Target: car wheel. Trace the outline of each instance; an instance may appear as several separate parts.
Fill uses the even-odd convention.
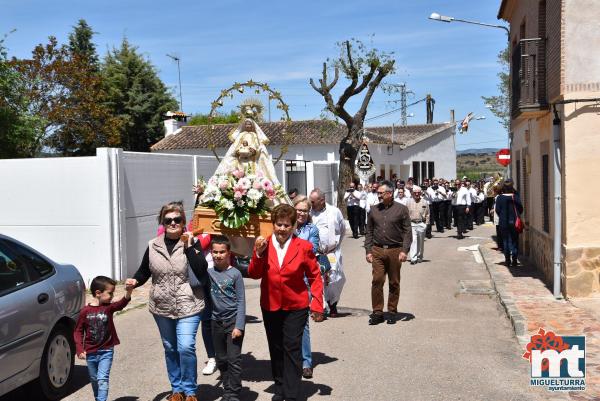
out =
[[[63,398],[69,389],[69,385],[73,376],[74,364],[75,345],[70,331],[67,327],[60,325],[55,328],[50,335],[48,341],[45,346],[41,361],[39,380],[40,389],[44,396],[50,400],[57,400]]]

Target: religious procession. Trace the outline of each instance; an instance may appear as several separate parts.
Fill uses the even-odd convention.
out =
[[[0,18],[9,28],[0,38],[0,372],[0,401],[331,401],[452,400],[593,401],[600,392],[600,221],[589,201],[596,197],[596,164],[600,64],[598,60],[600,3],[590,0],[476,2],[467,0],[436,2],[447,10],[431,10],[429,2],[255,2],[193,2],[174,7],[153,7],[141,1],[72,4],[34,1],[6,3]]]

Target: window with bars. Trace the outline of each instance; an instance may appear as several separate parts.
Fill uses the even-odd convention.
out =
[[[420,162],[416,161],[413,161],[412,164],[412,176],[415,182],[415,183],[420,182]]]
[[[521,194],[521,169],[520,171],[521,162],[519,158],[517,161],[516,159],[516,189],[519,194]]]
[[[550,229],[549,224],[549,203],[550,199],[549,188],[549,158],[548,154],[544,154],[546,155],[542,155],[542,196],[543,226],[543,230],[549,234]]]

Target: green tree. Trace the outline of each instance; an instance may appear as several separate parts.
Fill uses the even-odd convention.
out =
[[[97,147],[108,146],[118,146],[120,142],[119,134],[120,120],[112,115],[110,110],[106,105],[106,96],[102,83],[102,77],[89,54],[79,54],[75,46],[72,54],[70,46],[59,45],[55,37],[49,37],[48,43],[44,45],[40,44],[35,47],[31,59],[13,60],[13,64],[23,76],[26,83],[26,94],[30,102],[29,109],[30,115],[38,116],[44,122],[36,136],[36,153],[45,147],[56,153],[66,156],[94,155]]]
[[[340,51],[340,56],[332,61],[334,76],[333,80],[329,82],[329,68],[327,62],[323,62],[322,78],[320,78],[318,87],[312,79],[310,79],[310,86],[324,98],[326,105],[326,110],[345,122],[347,129],[347,133],[340,143],[339,148],[340,161],[339,178],[337,185],[338,205],[342,205],[345,188],[354,176],[354,162],[361,143],[362,130],[370,101],[377,88],[381,86],[383,79],[395,71],[394,65],[395,61],[391,54],[372,48],[368,48],[362,41],[353,39],[338,44]],[[335,102],[333,98],[332,91],[338,82],[340,69],[349,83]],[[352,115],[347,110],[347,102],[354,96],[358,95],[364,91],[364,96],[358,102],[359,106],[357,111]]]
[[[209,119],[209,114],[196,114],[189,120],[188,125],[198,125],[221,124],[225,124],[238,123],[241,118],[240,114],[232,110],[229,114],[218,114],[211,119]]]
[[[69,52],[72,57],[79,57],[86,60],[86,64],[88,64],[89,68],[98,71],[99,63],[99,58],[96,49],[96,47],[92,40],[94,33],[92,29],[84,19],[80,19],[77,25],[73,27],[73,31],[69,35]]]
[[[5,37],[0,40],[0,158],[12,158],[33,157],[37,151],[36,137],[43,123],[39,118],[28,113],[28,99],[25,94],[26,90],[23,77],[8,60],[7,50],[4,46]]]
[[[510,97],[509,64],[509,52],[507,47],[498,54],[497,58],[502,70],[497,75],[499,79],[498,87],[499,95],[490,97],[482,96],[484,102],[495,116],[499,118],[501,124],[508,133],[510,129],[510,106],[509,101]]]
[[[164,137],[163,115],[170,110],[176,110],[178,103],[160,79],[155,68],[150,62],[137,52],[137,47],[131,46],[125,37],[120,48],[113,48],[106,56],[102,67],[105,87],[108,97],[107,104],[115,116],[119,117],[123,123],[120,132],[121,144],[125,150],[139,151],[149,151],[151,145]]]

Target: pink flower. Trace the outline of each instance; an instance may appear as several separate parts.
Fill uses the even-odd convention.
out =
[[[258,172],[257,170],[256,176],[259,178],[263,178],[264,176],[263,172],[260,169]]]
[[[227,180],[224,180],[219,182],[219,188],[222,190],[227,189],[227,188],[229,184]]]
[[[266,194],[269,199],[273,199],[275,195],[275,193],[274,189],[270,188],[265,190]]]
[[[273,190],[273,185],[271,181],[265,178],[261,180],[262,187],[267,191],[269,190]]]
[[[260,182],[261,181],[255,180],[253,183],[252,187],[255,189],[262,189],[262,186]]]
[[[244,189],[249,189],[251,186],[251,182],[248,178],[244,177],[238,181],[238,186]]]
[[[243,178],[245,174],[243,170],[236,169],[234,170],[233,170],[232,174],[238,179]]]
[[[238,191],[235,191],[234,194],[234,199],[238,200],[242,198],[243,195],[242,192]]]

